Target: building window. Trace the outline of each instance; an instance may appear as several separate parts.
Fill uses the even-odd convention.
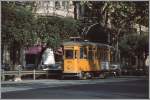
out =
[[[61,2],[57,1],[55,3],[55,7],[57,10],[61,8],[60,3]]]
[[[69,1],[62,1],[62,8],[65,9],[71,9],[71,5],[70,5]]]
[[[66,9],[66,2],[68,1],[62,1],[62,8],[65,9]]]

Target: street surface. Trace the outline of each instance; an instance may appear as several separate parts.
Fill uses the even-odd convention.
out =
[[[1,95],[2,99],[148,99],[149,97],[149,89],[148,78],[142,77],[127,77],[115,78],[110,77],[110,78],[105,79],[101,79],[81,80],[58,80],[54,79],[34,80],[24,80],[20,82],[2,82],[1,86],[1,90],[2,94]]]

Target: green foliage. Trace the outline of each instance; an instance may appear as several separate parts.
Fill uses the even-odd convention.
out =
[[[56,47],[60,45],[64,39],[66,39],[70,37],[71,36],[75,36],[79,35],[78,31],[80,23],[77,21],[71,18],[64,18],[48,16],[44,17],[39,16],[37,19],[36,30],[36,31],[38,35],[42,41],[48,43],[48,45],[55,48]]]
[[[26,1],[28,2],[2,2],[2,41],[5,42],[13,43],[14,40],[22,45],[26,45],[33,44],[39,39],[43,42],[49,43],[51,47],[57,47],[61,43],[63,39],[66,39],[71,36],[75,36],[79,35],[78,30],[80,28],[79,26],[79,22],[75,20],[72,18],[64,18],[48,16],[42,17],[44,16],[39,16],[35,17],[32,13],[34,2],[30,2]]]
[[[110,29],[110,31],[112,39],[109,40],[112,42],[110,42],[115,48],[116,46],[116,57],[114,57],[115,59],[118,58],[119,60],[119,52],[118,52],[120,49],[121,57],[122,58],[128,58],[136,56],[143,56],[143,54],[148,53],[148,33],[145,33],[141,32],[139,36],[136,32],[136,30],[134,27],[135,24],[139,24],[139,28],[142,25],[148,27],[149,23],[149,2],[147,1],[106,1],[102,2],[90,1],[83,3],[86,5],[85,8],[86,11],[85,14],[87,17],[92,18],[89,20],[93,20],[93,23],[95,23],[92,17],[96,17],[98,22],[105,26],[106,27]],[[119,47],[118,49],[118,45],[119,43]]]
[[[97,17],[98,22],[103,23],[105,25],[106,25],[109,18],[111,26],[111,28],[116,31],[115,32],[116,34],[120,34],[121,30],[129,33],[130,30],[128,29],[132,28],[132,26],[134,23],[143,25],[148,27],[149,17],[149,2],[147,1],[106,1],[99,1],[101,2],[93,1],[89,1],[87,2],[81,2],[82,6],[84,3],[85,7],[85,12],[84,12],[86,16],[91,17]],[[90,20],[92,20],[91,18]]]
[[[33,36],[34,35],[32,30],[33,30],[32,26],[34,22],[33,23],[34,17],[31,11],[27,9],[26,8],[26,7],[19,5],[18,6],[18,2],[9,2],[3,1],[2,4],[2,42],[8,42],[13,43],[11,42],[15,41],[19,42],[21,45],[25,45],[28,41],[32,42],[34,41],[31,41]]]
[[[139,35],[136,33],[130,34],[121,38],[119,43],[119,47],[121,51],[121,55],[125,57],[137,55],[140,55],[144,53],[148,53],[148,45],[149,41],[148,37],[148,33],[144,33],[144,32],[140,35]]]
[[[34,15],[32,13],[31,9],[29,9],[29,7],[32,8],[30,4],[26,4],[26,2],[12,1],[14,2],[8,1],[2,1],[1,6],[2,4],[2,30],[1,34],[2,38],[2,43],[3,47],[6,45],[9,47],[8,50],[9,51],[10,49],[10,56],[7,57],[10,57],[10,61],[13,67],[16,67],[14,66],[20,64],[24,65],[24,62],[22,58],[24,58],[25,54],[24,54],[23,50],[26,44],[27,45],[31,45],[35,43],[37,38],[37,37],[34,31],[34,23],[35,25]],[[5,50],[5,48],[4,48],[1,49]]]

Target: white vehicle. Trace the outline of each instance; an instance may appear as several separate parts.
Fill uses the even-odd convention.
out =
[[[42,68],[44,70],[61,70],[61,63],[56,63],[55,60],[54,52],[51,48],[47,48],[44,52],[42,56],[42,65],[43,63]]]
[[[109,66],[109,62],[108,61],[104,61],[102,62],[101,63],[101,69],[104,70],[109,70],[110,69]]]
[[[47,48],[44,52],[42,56],[42,60],[44,65],[48,65],[55,64],[54,52],[53,51],[51,48]]]
[[[146,66],[149,67],[149,56],[147,56],[145,63]]]
[[[54,54],[53,50],[51,48],[47,48],[44,52],[42,56],[42,63],[43,63],[42,67],[44,67],[43,70],[49,70],[49,66],[51,66],[55,65],[55,61]]]

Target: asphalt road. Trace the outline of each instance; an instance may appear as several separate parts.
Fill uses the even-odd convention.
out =
[[[106,79],[102,79],[86,80],[40,80],[32,81],[14,82],[8,82],[2,83],[2,93],[1,95],[2,99],[148,99],[149,97],[149,88],[148,79],[144,78],[110,78]]]

